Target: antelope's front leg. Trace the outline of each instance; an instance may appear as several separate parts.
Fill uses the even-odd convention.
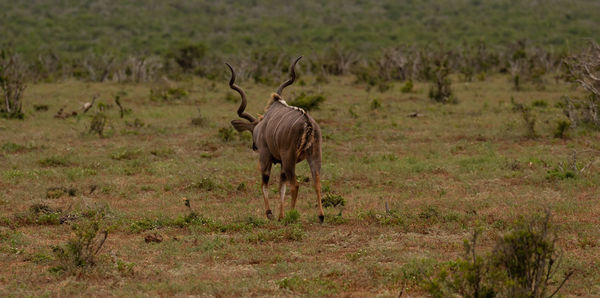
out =
[[[315,191],[317,195],[318,204],[319,212],[319,219],[322,224],[324,220],[324,213],[322,205],[321,186],[320,178],[320,174],[316,172],[314,179],[314,183]]]

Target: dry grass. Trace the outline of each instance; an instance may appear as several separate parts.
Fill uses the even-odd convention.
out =
[[[316,87],[314,78],[303,78],[307,86],[292,86],[288,98],[319,88],[327,100],[311,115],[320,123],[324,136],[323,188],[346,199],[345,207],[326,208],[326,224],[318,225],[315,197],[309,182],[301,182],[298,207],[299,223],[288,225],[264,220],[259,177],[249,135],[237,135],[225,142],[218,132],[234,119],[238,103],[225,100],[226,84],[201,80],[185,83],[190,89],[186,99],[164,103],[149,100],[150,85],[93,84],[74,81],[30,86],[24,97],[26,121],[0,120],[0,243],[2,295],[167,295],[371,295],[396,296],[403,290],[412,295],[424,295],[417,279],[441,261],[451,260],[462,252],[462,244],[476,224],[483,226],[482,247],[489,249],[494,240],[518,216],[549,208],[559,228],[559,246],[564,250],[567,266],[578,270],[560,293],[585,296],[600,295],[597,250],[600,245],[598,192],[600,159],[595,154],[579,155],[588,168],[574,178],[548,177],[548,173],[570,157],[571,151],[600,150],[598,131],[570,130],[566,139],[552,138],[557,119],[563,119],[559,96],[575,92],[565,84],[549,84],[542,92],[526,85],[521,93],[513,91],[508,77],[493,77],[484,82],[456,83],[452,87],[460,103],[453,105],[437,105],[427,98],[428,85],[415,82],[414,93],[401,93],[401,82],[385,93],[366,92],[364,86],[353,84],[353,77],[331,78],[329,84]],[[60,245],[72,236],[69,224],[14,224],[14,215],[28,211],[31,205],[39,203],[75,215],[91,208],[108,207],[112,229],[94,267],[75,275],[53,272],[52,246]],[[67,111],[76,110],[93,94],[102,94],[98,101],[110,105],[114,94],[126,91],[120,101],[133,111],[121,120],[117,106],[104,111],[108,117],[103,138],[87,134],[92,115],[61,119],[51,117],[64,104]],[[520,115],[513,112],[510,97],[525,105],[544,99],[549,105],[535,108],[537,139],[527,139]],[[248,112],[260,114],[273,87],[242,82],[250,98]],[[46,197],[48,187],[75,188],[75,196]],[[164,240],[159,243],[145,243],[147,233],[159,233]],[[300,164],[296,172],[304,177],[310,177],[307,164]],[[32,105],[48,104],[49,112],[35,112]],[[272,205],[276,203],[277,181],[272,181]],[[191,124],[199,111],[203,118],[203,126]],[[369,104],[376,98],[382,107],[372,111]],[[194,210],[201,219],[184,219]],[[126,125],[139,118],[144,125]],[[185,206],[183,199],[188,197],[192,210]],[[422,117],[406,117],[416,111]]]

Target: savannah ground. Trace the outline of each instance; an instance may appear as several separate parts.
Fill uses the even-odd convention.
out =
[[[593,130],[569,130],[566,139],[553,138],[557,120],[563,119],[560,96],[579,93],[570,85],[547,78],[544,90],[526,85],[523,91],[514,91],[507,76],[491,76],[484,81],[465,82],[453,77],[458,104],[436,104],[427,97],[429,85],[415,82],[414,92],[402,93],[399,81],[385,94],[355,82],[353,77],[332,77],[325,83],[301,74],[300,81],[285,91],[285,98],[294,98],[302,92],[323,94],[326,98],[318,110],[309,111],[321,126],[323,137],[323,193],[341,195],[347,204],[326,209],[325,224],[318,224],[316,200],[305,161],[297,166],[300,185],[297,222],[291,215],[286,223],[265,220],[257,161],[249,135],[229,131],[229,121],[236,118],[239,97],[230,92],[225,79],[213,81],[198,79],[176,83],[190,91],[185,99],[169,102],[149,100],[151,84],[88,83],[74,80],[29,86],[24,97],[26,120],[0,120],[0,259],[0,294],[17,296],[114,295],[228,295],[340,295],[371,296],[426,295],[418,280],[435,272],[441,262],[456,259],[463,254],[463,243],[477,226],[483,229],[479,244],[481,252],[491,251],[494,242],[516,218],[551,210],[564,260],[561,272],[571,268],[577,270],[560,293],[569,296],[600,296],[600,221],[598,155],[600,134]],[[60,264],[53,249],[73,237],[72,226],[88,209],[105,211],[103,222],[110,226],[108,238],[96,257],[96,266],[67,272],[57,269]],[[105,110],[108,120],[103,137],[87,133],[97,107],[82,116],[56,120],[53,116],[62,105],[67,112],[77,109],[94,94],[100,94],[99,101],[110,106]],[[260,113],[274,87],[245,81],[238,82],[249,93],[249,113]],[[532,106],[538,138],[527,138],[522,115],[513,111],[511,100]],[[579,167],[587,166],[583,172],[562,176],[560,166],[568,164],[575,149]],[[270,200],[272,209],[277,211],[278,165],[272,171]],[[122,120],[112,98],[119,93],[128,112]],[[46,204],[55,218],[30,210],[33,204]],[[71,194],[48,191],[52,187],[72,188]],[[161,243],[145,243],[147,235],[162,237]],[[48,104],[49,111],[34,112],[33,105]],[[67,214],[76,219],[59,224]],[[184,197],[190,200],[190,209],[184,205]],[[407,117],[417,111],[421,117]]]

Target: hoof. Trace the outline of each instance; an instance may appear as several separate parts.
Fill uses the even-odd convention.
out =
[[[267,210],[266,213],[266,215],[269,220],[273,220],[274,218],[274,217],[271,210]]]
[[[324,221],[324,215],[319,215],[319,219],[320,223],[323,223]]]

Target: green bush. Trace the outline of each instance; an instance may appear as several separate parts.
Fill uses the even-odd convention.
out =
[[[218,130],[218,135],[220,139],[224,142],[230,142],[234,140],[235,138],[235,132],[233,128],[229,127],[223,127]]]
[[[300,213],[297,210],[293,209],[285,213],[284,217],[282,221],[285,225],[289,225],[292,224],[297,223],[300,217]]]
[[[93,134],[98,134],[98,136],[103,137],[104,135],[104,129],[107,121],[107,117],[104,112],[100,111],[97,111],[91,119],[88,133]]]
[[[570,128],[571,124],[570,121],[566,120],[559,120],[558,122],[557,120],[557,125],[555,129],[553,134],[555,138],[565,138],[566,136],[566,131]]]
[[[381,104],[377,99],[373,99],[370,104],[370,110],[373,110],[380,109],[382,105]]]
[[[407,80],[403,86],[402,85],[401,92],[404,93],[409,93],[413,91],[413,86],[414,88],[413,81],[411,80]]]
[[[81,220],[76,222],[72,225],[73,237],[68,240],[65,244],[53,247],[53,251],[58,265],[50,269],[55,272],[66,272],[73,273],[81,270],[85,270],[96,265],[96,257],[108,236],[108,228],[104,221],[105,212],[102,210],[91,210],[88,212],[84,212]]]
[[[172,50],[169,56],[174,59],[177,64],[186,72],[191,72],[195,70],[198,66],[201,58],[203,58],[206,52],[206,45],[199,43],[197,44],[183,44]]]
[[[43,167],[66,167],[71,165],[72,163],[65,157],[55,156],[52,156],[45,158],[38,161],[38,164]]]
[[[0,147],[1,150],[7,153],[15,153],[22,152],[27,150],[27,147],[23,145],[22,145],[9,142],[7,143],[3,143]]]
[[[122,148],[117,151],[113,152],[110,157],[115,160],[132,160],[136,159],[142,154],[141,150],[137,149],[132,149]]]
[[[15,214],[14,219],[11,224],[19,226],[28,225],[57,225],[61,223],[62,211],[61,209],[56,209],[52,208],[47,205],[43,204],[33,204],[27,211],[20,213]]]
[[[338,194],[328,193],[323,196],[322,202],[322,206],[326,208],[329,207],[345,206],[346,202],[346,201],[343,196],[342,196]]]
[[[320,104],[324,102],[327,99],[322,95],[307,95],[303,93],[301,95],[297,97],[293,100],[289,102],[289,105],[298,107],[303,109],[307,111],[318,109]]]
[[[513,105],[513,111],[520,113],[522,117],[526,130],[526,137],[533,138],[537,137],[537,134],[535,130],[536,118],[535,114],[533,113],[531,108],[522,104],[516,102],[512,96],[511,98],[511,102]]]
[[[4,118],[13,119],[24,119],[24,114],[22,111],[22,96],[26,87],[25,82],[25,78],[27,67],[19,55],[14,54],[10,50],[0,49],[0,88],[2,101],[0,101],[0,116]]]
[[[528,219],[521,218],[515,222],[510,232],[498,238],[492,252],[481,256],[476,250],[477,240],[481,231],[477,228],[471,240],[465,240],[465,253],[463,258],[443,264],[434,278],[424,281],[422,286],[434,297],[446,297],[458,295],[462,297],[550,297],[556,294],[573,273],[573,271],[567,271],[563,278],[557,279],[555,275],[560,270],[561,260],[561,255],[556,246],[556,235],[550,223],[550,215],[547,211],[545,216],[534,216]]]

